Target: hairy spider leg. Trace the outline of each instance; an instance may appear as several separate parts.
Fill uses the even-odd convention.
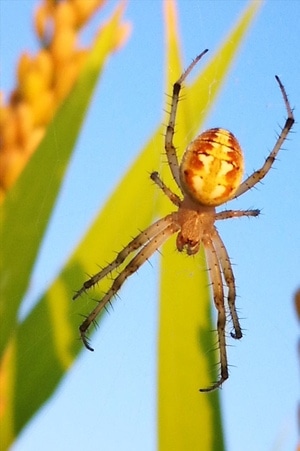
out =
[[[223,220],[232,218],[249,217],[256,217],[260,214],[260,210],[258,209],[254,209],[252,210],[226,210],[216,213],[216,220]]]
[[[265,161],[262,167],[254,172],[240,185],[236,192],[234,197],[236,198],[243,194],[253,187],[261,180],[264,178],[271,168],[275,160],[277,155],[288,135],[295,121],[292,110],[289,103],[287,95],[285,89],[278,76],[275,76],[282,94],[286,109],[288,115],[284,126],[280,133],[278,138],[273,149],[265,160]]]
[[[112,286],[95,308],[86,318],[80,326],[79,328],[81,337],[84,344],[89,350],[93,351],[86,336],[86,332],[90,326],[95,320],[100,313],[111,300],[114,295],[119,291],[128,277],[138,270],[143,263],[174,233],[179,230],[179,226],[174,222],[172,222],[172,215],[165,218],[169,224],[153,236],[146,241],[148,241],[120,273],[114,280]],[[144,232],[140,235],[144,240]]]
[[[159,172],[152,172],[150,176],[150,177],[163,192],[175,206],[180,207],[180,206],[182,203],[182,201],[179,196],[171,191],[170,188],[167,187],[160,177],[158,173]]]
[[[86,347],[91,350],[86,334],[88,329],[102,310],[111,300],[121,288],[126,279],[132,274],[173,234],[180,231],[177,240],[178,251],[185,250],[190,254],[198,253],[200,243],[204,245],[214,301],[218,314],[217,331],[221,366],[219,379],[209,387],[199,391],[208,392],[221,386],[228,377],[228,369],[225,328],[227,323],[223,282],[224,281],[228,289],[227,301],[234,331],[231,336],[238,339],[243,337],[235,306],[236,290],[234,277],[228,253],[218,232],[213,224],[215,220],[222,220],[232,218],[258,216],[260,212],[258,209],[248,210],[227,210],[216,213],[214,207],[220,205],[233,197],[238,197],[256,185],[268,172],[272,166],[281,147],[294,123],[294,118],[285,89],[277,75],[276,79],[283,97],[288,116],[274,147],[259,170],[254,172],[241,184],[240,179],[243,167],[243,154],[238,142],[232,133],[223,129],[211,129],[201,134],[188,146],[181,165],[179,165],[175,146],[173,142],[177,109],[182,83],[197,63],[208,50],[204,50],[189,66],[173,86],[170,114],[165,137],[165,149],[172,176],[184,196],[183,200],[165,185],[156,171],[149,176],[179,210],[159,220],[138,235],[117,255],[116,259],[84,283],[82,287],[72,298],[75,299],[121,265],[131,253],[136,253],[113,281],[110,289],[81,325],[80,330],[81,337]],[[231,188],[225,179],[230,167],[236,183],[229,197],[224,195],[221,202],[216,202],[217,195],[211,199],[213,193],[221,188]],[[208,167],[213,172],[209,174],[206,197],[196,196],[195,189],[203,186]],[[218,171],[211,166],[212,160],[223,165]],[[193,171],[193,164],[201,167]],[[200,150],[199,146],[205,145],[209,147]],[[211,186],[213,180],[217,186]],[[193,160],[194,154],[198,156]]]
[[[226,284],[228,288],[228,294],[227,299],[229,310],[233,325],[234,330],[231,334],[232,338],[238,339],[242,338],[242,333],[238,317],[235,306],[236,295],[235,280],[229,256],[225,246],[216,228],[213,240],[217,255]]]
[[[207,259],[208,269],[213,293],[214,303],[218,313],[217,322],[217,328],[220,359],[220,376],[218,380],[209,387],[200,389],[201,392],[209,392],[221,386],[226,379],[228,379],[228,368],[225,333],[226,321],[226,312],[224,302],[223,280],[222,279],[221,270],[216,251],[212,241],[208,236],[203,242]]]
[[[95,285],[107,275],[122,264],[127,257],[133,252],[141,247],[163,230],[169,225],[172,219],[172,214],[158,220],[147,228],[146,230],[142,232],[131,241],[122,251],[118,253],[116,259],[105,267],[100,271],[96,274],[84,282],[83,286],[77,291],[73,297],[73,301],[76,299],[89,289]]]
[[[177,109],[181,87],[182,84],[191,71],[198,62],[208,51],[206,48],[201,54],[196,57],[185,71],[173,86],[173,91],[171,107],[169,121],[167,127],[165,138],[165,149],[170,169],[173,177],[177,185],[181,190],[181,186],[179,172],[179,167],[176,149],[173,143],[173,139],[175,131],[175,124]]]

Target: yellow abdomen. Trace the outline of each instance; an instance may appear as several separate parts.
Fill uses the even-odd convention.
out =
[[[188,146],[183,157],[180,168],[180,178],[183,191],[196,201],[203,205],[218,206],[231,199],[234,195],[241,182],[244,168],[243,153],[237,140],[232,133],[224,129],[218,128],[214,128],[206,131],[201,134],[193,141]]]

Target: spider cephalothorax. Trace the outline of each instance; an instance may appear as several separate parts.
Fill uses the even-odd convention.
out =
[[[120,289],[125,280],[132,274],[173,234],[177,233],[176,245],[179,251],[186,251],[188,255],[196,254],[202,244],[205,250],[214,301],[218,316],[217,321],[218,342],[220,355],[220,378],[210,386],[199,391],[210,391],[219,387],[228,377],[228,369],[225,330],[227,319],[223,284],[227,286],[227,304],[233,327],[232,337],[238,339],[243,337],[235,306],[236,293],[235,282],[231,264],[226,248],[215,226],[215,221],[246,216],[258,216],[260,210],[228,210],[216,212],[215,207],[223,204],[233,198],[237,198],[258,183],[269,171],[294,122],[293,114],[284,88],[279,78],[276,78],[283,97],[288,116],[274,147],[266,159],[262,167],[241,183],[244,165],[242,151],[238,142],[232,133],[221,128],[213,128],[202,133],[187,147],[180,166],[173,141],[176,115],[180,91],[183,82],[196,64],[208,50],[204,50],[190,65],[173,86],[170,116],[165,137],[165,150],[172,175],[182,194],[182,199],[170,190],[160,178],[157,172],[151,173],[151,178],[178,209],[160,220],[158,220],[135,238],[117,255],[116,259],[84,283],[74,296],[74,300],[121,265],[131,253],[136,253],[113,281],[111,287],[95,308],[87,317],[80,326],[81,337],[86,347],[92,351],[85,333],[105,306]]]

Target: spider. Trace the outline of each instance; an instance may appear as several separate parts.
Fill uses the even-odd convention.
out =
[[[110,288],[94,309],[86,318],[79,327],[81,338],[87,349],[93,351],[86,334],[90,326],[105,307],[118,292],[128,277],[137,271],[140,266],[172,235],[177,233],[177,250],[192,255],[197,254],[202,244],[205,251],[214,302],[217,312],[217,329],[220,364],[220,374],[218,380],[206,388],[200,389],[201,392],[208,392],[220,387],[229,376],[226,347],[226,339],[227,309],[233,326],[232,337],[237,340],[243,336],[235,305],[236,294],[235,279],[227,250],[215,226],[215,221],[241,217],[256,217],[261,212],[257,209],[249,210],[226,210],[216,213],[216,207],[242,195],[258,183],[269,171],[294,122],[294,118],[285,89],[278,76],[275,77],[281,91],[288,116],[274,147],[259,170],[254,172],[241,183],[244,165],[242,150],[236,138],[230,131],[220,128],[213,128],[203,132],[193,141],[188,146],[179,165],[175,147],[173,142],[177,107],[183,82],[202,57],[207,53],[207,49],[194,59],[173,86],[170,114],[165,136],[165,149],[170,170],[175,181],[182,194],[182,199],[165,185],[157,172],[153,172],[150,177],[176,207],[176,210],[155,222],[135,237],[117,256],[113,261],[92,277],[86,281],[73,297],[75,299],[88,290],[122,264],[134,252],[133,257],[114,279]],[[227,286],[227,307],[225,305],[223,283]]]

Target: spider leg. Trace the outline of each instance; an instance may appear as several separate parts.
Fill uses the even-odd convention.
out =
[[[225,210],[216,214],[215,217],[216,220],[222,220],[232,218],[237,218],[245,216],[248,217],[255,217],[259,215],[261,210],[257,209],[253,209],[255,210]]]
[[[242,333],[238,317],[235,306],[236,295],[235,280],[231,264],[230,259],[225,246],[217,230],[215,228],[215,233],[213,239],[218,258],[220,263],[221,267],[228,290],[228,296],[227,300],[231,318],[233,324],[234,332],[235,333],[231,332],[231,336],[236,339],[242,338]]]
[[[208,236],[203,241],[207,258],[208,269],[212,286],[214,301],[218,314],[217,327],[220,358],[221,373],[219,379],[209,387],[204,389],[200,389],[201,392],[208,392],[220,387],[227,378],[228,380],[228,368],[225,333],[226,319],[226,314],[224,302],[224,296],[222,276],[217,254],[212,241]]]
[[[177,109],[181,87],[182,84],[191,71],[198,62],[208,51],[208,48],[195,58],[189,66],[183,73],[179,79],[174,83],[173,87],[173,91],[171,105],[170,115],[165,137],[165,149],[172,176],[180,189],[179,165],[175,147],[173,143],[173,139],[175,130],[175,124]]]
[[[170,200],[172,203],[178,207],[180,207],[180,206],[182,202],[179,196],[171,191],[165,184],[161,179],[158,173],[159,172],[152,172],[150,176],[150,177],[156,184],[164,193]]]
[[[285,89],[280,80],[278,76],[275,76],[280,88],[288,115],[284,126],[282,129],[273,149],[268,156],[265,161],[262,167],[256,171],[251,175],[241,184],[236,192],[235,197],[238,197],[243,194],[257,184],[268,172],[272,166],[275,160],[277,155],[289,133],[294,123],[294,118],[293,114]]]
[[[171,222],[148,241],[120,273],[114,280],[112,286],[95,308],[86,318],[79,327],[81,338],[84,344],[89,350],[93,351],[89,343],[86,333],[91,324],[92,324],[100,313],[106,306],[121,288],[123,284],[129,276],[136,272],[140,267],[172,234],[179,230],[180,227],[175,222]]]
[[[73,300],[77,299],[78,297],[96,284],[101,280],[108,274],[121,265],[124,261],[130,254],[144,245],[150,240],[166,228],[172,221],[172,215],[169,215],[157,221],[150,226],[144,231],[137,236],[120,252],[118,254],[115,260],[109,264],[89,279],[85,281],[81,288],[77,291],[73,297]]]

